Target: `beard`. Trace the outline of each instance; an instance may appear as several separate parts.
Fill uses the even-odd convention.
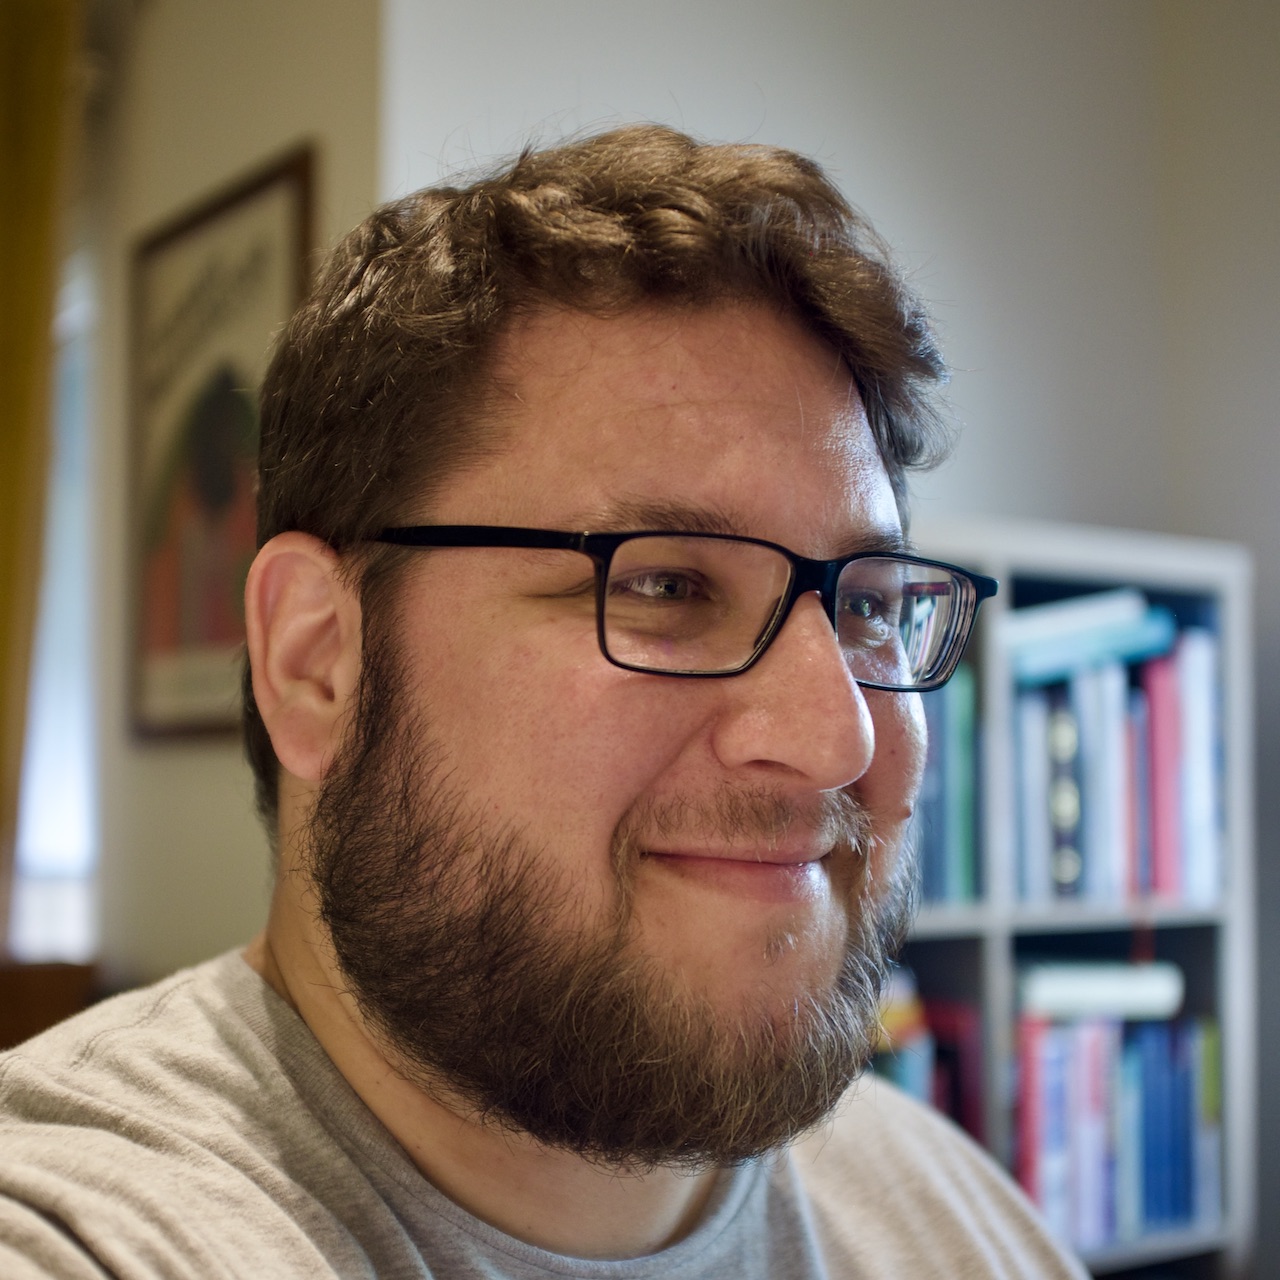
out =
[[[319,792],[307,833],[308,872],[338,964],[366,1024],[401,1076],[463,1114],[622,1171],[641,1171],[663,1165],[699,1169],[743,1161],[779,1147],[823,1121],[870,1058],[876,1044],[882,980],[912,918],[913,859],[888,856],[891,871],[874,884],[871,831],[863,809],[847,794],[830,795],[816,816],[769,792],[733,789],[712,798],[636,805],[613,834],[614,908],[604,920],[584,921],[569,872],[517,826],[496,824],[452,779],[445,749],[433,742],[425,718],[406,709],[398,659],[391,639],[367,635],[357,717]],[[692,987],[696,976],[669,972],[637,945],[631,910],[631,878],[643,852],[637,836],[675,826],[703,834],[776,840],[799,818],[818,823],[852,871],[846,944],[833,978],[789,995],[782,1012],[761,1002],[730,1013]],[[782,936],[764,943],[765,954],[786,948]]]

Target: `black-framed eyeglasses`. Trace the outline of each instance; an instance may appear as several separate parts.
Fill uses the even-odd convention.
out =
[[[864,687],[892,691],[927,691],[941,686],[952,674],[964,650],[981,602],[997,592],[996,580],[944,563],[898,553],[861,552],[831,560],[813,560],[765,540],[731,535],[661,531],[594,533],[478,525],[425,525],[384,529],[373,541],[417,548],[511,548],[568,550],[590,557],[595,567],[598,642],[603,655],[614,665],[629,670],[679,677],[727,677],[745,672],[762,657],[801,595],[818,591],[854,679]]]

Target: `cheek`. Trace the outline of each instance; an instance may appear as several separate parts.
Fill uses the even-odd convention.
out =
[[[671,691],[650,678],[616,669],[600,655],[593,630],[561,625],[550,635],[502,635],[502,631],[459,635],[413,664],[430,730],[445,749],[454,776],[491,816],[505,819],[562,847],[571,841],[606,850],[614,829],[629,808],[677,758],[696,729],[687,700],[672,700]]]
[[[876,751],[872,765],[854,789],[870,814],[877,839],[887,858],[899,848],[908,828],[923,775],[927,741],[923,707],[919,694],[869,691],[867,697],[876,732]]]

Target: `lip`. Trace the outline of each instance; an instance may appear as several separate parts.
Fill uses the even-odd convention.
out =
[[[661,872],[708,889],[763,903],[793,903],[811,900],[825,892],[828,881],[824,855],[813,853],[800,854],[777,850],[770,850],[760,855],[665,852],[646,852],[644,860]]]

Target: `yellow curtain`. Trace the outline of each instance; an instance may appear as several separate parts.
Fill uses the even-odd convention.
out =
[[[47,484],[53,312],[58,266],[61,203],[77,107],[74,78],[81,19],[79,0],[0,0],[0,863],[0,953],[8,924],[29,664],[39,582],[41,530]]]

